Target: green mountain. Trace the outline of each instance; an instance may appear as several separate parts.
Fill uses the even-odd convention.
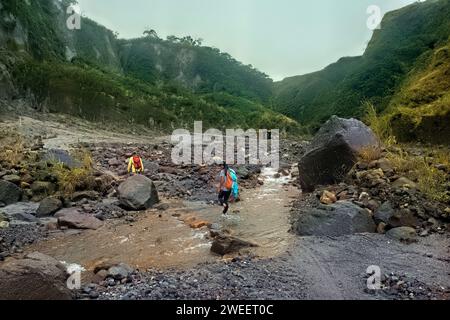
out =
[[[36,109],[67,113],[95,121],[126,123],[137,123],[164,130],[180,127],[190,128],[195,120],[203,120],[205,125],[220,128],[228,127],[255,128],[279,128],[292,133],[298,132],[299,126],[297,122],[264,106],[271,99],[272,81],[268,76],[252,67],[243,64],[217,49],[203,46],[200,41],[189,37],[179,38],[172,36],[165,40],[159,39],[154,31],[149,31],[142,38],[129,40],[119,39],[115,33],[87,18],[82,18],[80,30],[69,30],[66,25],[68,17],[66,10],[73,0],[46,0],[34,1],[0,0],[0,98],[14,99],[27,98]]]
[[[275,110],[294,118],[303,124],[315,129],[332,115],[361,117],[364,113],[363,104],[368,101],[373,103],[378,111],[386,114],[398,139],[406,141],[413,140],[422,140],[440,143],[448,143],[448,133],[450,76],[449,72],[450,58],[449,52],[450,26],[450,0],[429,0],[425,2],[413,4],[385,15],[380,30],[376,30],[363,56],[343,58],[321,71],[305,75],[288,78],[274,84],[275,90],[273,105]]]

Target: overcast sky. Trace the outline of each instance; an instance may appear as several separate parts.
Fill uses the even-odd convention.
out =
[[[83,14],[119,33],[122,38],[140,37],[146,28],[154,28],[163,39],[168,35],[184,36],[189,35],[195,38],[203,38],[205,45],[216,47],[230,54],[244,63],[253,65],[276,80],[280,80],[285,77],[303,74],[319,70],[343,56],[352,56],[362,54],[373,32],[367,27],[367,21],[371,15],[367,13],[368,6],[377,5],[383,13],[399,8],[414,2],[416,0],[78,0]]]

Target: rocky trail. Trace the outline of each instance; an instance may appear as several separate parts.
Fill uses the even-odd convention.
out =
[[[45,169],[24,167],[2,168],[0,175],[7,187],[18,186],[24,189],[21,201],[5,205],[0,210],[0,259],[0,276],[9,279],[3,285],[14,283],[17,279],[28,283],[27,273],[16,265],[21,264],[41,275],[41,264],[52,265],[55,275],[61,263],[82,270],[82,288],[68,294],[49,279],[47,297],[57,294],[83,299],[448,299],[450,284],[450,242],[447,226],[448,210],[442,203],[430,204],[405,183],[394,187],[399,178],[392,169],[380,160],[368,166],[357,164],[346,180],[340,183],[325,183],[310,193],[302,194],[300,184],[312,183],[299,178],[298,161],[308,156],[309,142],[282,141],[280,170],[249,165],[236,167],[242,189],[240,202],[233,204],[229,216],[223,216],[215,201],[214,181],[220,167],[191,165],[175,166],[170,160],[171,144],[166,137],[147,135],[137,142],[131,133],[113,134],[92,128],[88,123],[64,124],[24,118],[18,123],[12,120],[1,127],[13,128],[18,125],[26,140],[32,142],[30,149],[67,161],[71,148],[82,148],[91,155],[95,170],[93,187],[67,195],[55,192],[58,185],[51,175],[38,175]],[[143,158],[150,189],[157,190],[158,203],[147,209],[124,208],[119,186],[129,179],[125,161],[136,149]],[[381,273],[381,289],[372,291],[367,289],[368,266],[378,266]],[[30,286],[36,285],[35,280],[30,280]],[[299,167],[308,165],[306,160]]]

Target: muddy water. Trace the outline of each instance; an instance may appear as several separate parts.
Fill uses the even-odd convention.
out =
[[[299,195],[299,190],[288,183],[291,177],[286,177],[274,178],[276,171],[270,168],[264,168],[261,176],[264,181],[264,185],[256,189],[241,191],[241,201],[235,204],[231,204],[230,211],[227,215],[221,215],[221,207],[204,206],[204,204],[191,202],[184,205],[197,213],[200,218],[210,222],[218,224],[221,228],[230,231],[233,236],[255,243],[259,246],[255,249],[251,250],[258,255],[264,257],[274,256],[285,251],[285,250],[294,236],[288,232],[290,228],[289,217],[290,202]]]
[[[298,195],[298,190],[288,184],[289,177],[273,178],[275,171],[266,168],[262,174],[265,184],[255,190],[243,190],[241,196],[243,201],[232,205],[228,216],[222,216],[221,207],[193,202],[170,203],[171,207],[160,216],[158,212],[150,210],[142,214],[136,222],[129,224],[122,221],[109,221],[101,229],[94,231],[84,231],[77,234],[54,235],[48,240],[32,246],[26,251],[38,251],[52,256],[63,262],[77,264],[90,271],[101,262],[119,263],[123,262],[143,270],[152,267],[162,268],[175,267],[179,268],[195,266],[200,263],[211,262],[222,258],[210,253],[211,241],[208,236],[209,228],[193,229],[184,221],[190,217],[217,224],[230,231],[233,235],[260,245],[251,251],[262,257],[275,256],[284,251],[292,239],[288,231],[289,202]]]

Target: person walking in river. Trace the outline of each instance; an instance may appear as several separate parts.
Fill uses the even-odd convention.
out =
[[[219,202],[222,207],[223,205],[223,214],[226,215],[229,209],[229,202],[232,201],[237,200],[238,196],[238,183],[236,173],[233,169],[229,168],[228,163],[227,165],[224,161],[223,166],[223,170],[221,170],[218,178],[219,182],[217,189]]]
[[[129,158],[128,163],[128,173],[137,174],[143,174],[144,172],[144,167],[142,159],[137,153],[138,152],[134,152],[132,156],[132,157]]]

